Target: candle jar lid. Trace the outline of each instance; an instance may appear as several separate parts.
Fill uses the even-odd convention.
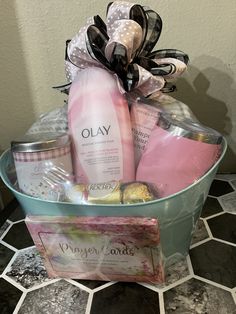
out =
[[[180,120],[168,114],[160,113],[159,119],[157,125],[161,128],[167,131],[174,136],[185,137],[193,140],[202,142],[210,144],[221,144],[222,140],[222,135],[215,130],[209,127],[203,125],[196,121],[193,121],[189,119]]]
[[[60,133],[50,132],[52,133],[47,133],[27,134],[22,137],[22,138],[15,140],[11,142],[11,148],[13,152],[32,152],[45,151],[54,149],[64,147],[70,144],[70,138],[68,134],[66,133]]]

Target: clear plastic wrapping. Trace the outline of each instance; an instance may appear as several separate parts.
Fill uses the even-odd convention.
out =
[[[48,112],[42,114],[37,120],[29,129],[26,134],[28,135],[33,134],[52,133],[52,132],[56,133],[60,132],[61,133],[65,133],[68,131],[67,112],[67,101],[63,106],[56,108]]]
[[[169,95],[159,92],[159,93],[151,95],[147,102],[151,105],[155,107],[160,108],[166,113],[179,120],[186,120],[186,119],[190,120],[194,122],[199,122],[198,120],[188,105],[180,101]]]
[[[158,191],[154,184],[150,184],[146,182],[135,181],[126,183],[122,183],[118,181],[102,182],[104,183],[80,184],[74,183],[69,174],[59,167],[54,167],[44,172],[43,181],[54,193],[60,201],[68,202],[76,204],[131,204],[142,203],[154,200],[158,198]]]

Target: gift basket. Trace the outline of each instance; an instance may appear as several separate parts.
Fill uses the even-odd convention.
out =
[[[56,88],[68,95],[65,105],[41,116],[22,138],[12,140],[11,149],[3,154],[0,161],[0,173],[5,184],[11,189],[27,214],[26,223],[32,237],[43,258],[49,276],[103,280],[143,281],[158,283],[163,282],[165,265],[188,254],[192,235],[210,187],[227,147],[225,139],[215,130],[201,124],[187,106],[167,94],[175,89],[172,81],[185,71],[189,58],[184,52],[174,49],[152,51],[161,34],[162,20],[156,12],[147,7],[123,1],[116,1],[108,5],[106,23],[98,16],[88,19],[86,25],[70,40],[66,42],[65,66],[68,83]]]

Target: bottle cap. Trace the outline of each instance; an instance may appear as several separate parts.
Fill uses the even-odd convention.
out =
[[[69,144],[70,144],[70,139],[68,134],[66,133],[58,133],[52,132],[54,133],[44,133],[32,134],[28,134],[17,140],[12,141],[11,144],[11,148],[13,152],[33,152],[44,151],[63,147]]]

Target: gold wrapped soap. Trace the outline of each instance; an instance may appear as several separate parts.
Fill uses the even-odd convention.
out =
[[[122,203],[125,204],[129,204],[146,202],[154,200],[157,198],[157,194],[152,185],[144,182],[133,182],[125,184],[122,187]]]

